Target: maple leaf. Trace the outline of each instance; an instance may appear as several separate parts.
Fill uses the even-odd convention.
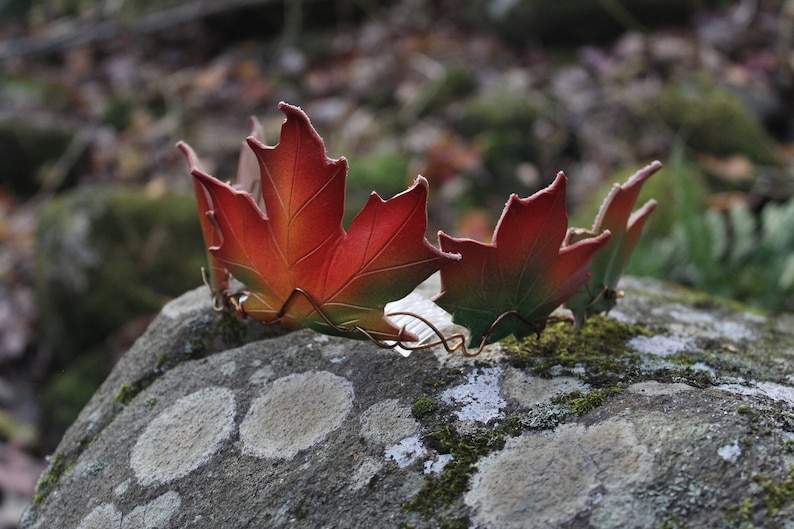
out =
[[[608,241],[610,234],[605,232],[595,237],[561,248],[567,229],[565,194],[567,180],[562,172],[550,186],[525,199],[511,194],[494,232],[492,244],[485,244],[469,239],[460,239],[438,232],[442,251],[461,253],[461,262],[441,269],[441,292],[435,298],[436,303],[453,315],[453,321],[470,329],[470,348],[495,342],[511,334],[520,337],[543,331],[549,314],[585,283],[589,276],[587,269],[595,255]]]
[[[386,303],[405,296],[432,273],[460,256],[441,252],[425,239],[428,184],[420,175],[409,189],[385,202],[375,192],[345,232],[342,226],[347,168],[347,159],[329,159],[323,142],[301,109],[282,103],[278,106],[286,115],[279,143],[273,147],[266,146],[254,136],[246,141],[258,162],[264,210],[259,207],[251,194],[211,177],[200,168],[195,153],[182,141],[178,145],[188,160],[194,180],[206,243],[213,259],[250,289],[238,298],[241,313],[268,323],[277,322],[289,329],[309,327],[323,333],[349,335],[352,329],[362,330],[378,340],[416,341],[417,336],[397,326],[385,316],[383,310]],[[241,171],[249,171],[243,165],[250,165],[241,154]],[[354,337],[364,338],[365,334],[357,332]]]
[[[223,264],[208,249],[220,245],[221,239],[213,220],[212,215],[206,214],[212,210],[212,199],[198,179],[194,179],[194,191],[196,196],[202,233],[207,247],[207,260],[209,267],[208,275],[205,279],[209,284],[213,294],[213,305],[218,309],[222,308],[224,303],[223,296],[230,286],[230,274]],[[264,207],[261,195],[258,162],[245,140],[241,148],[235,185],[238,189],[251,193],[260,207]],[[249,136],[263,141],[263,131],[260,122],[252,117],[251,122],[252,128]],[[198,165],[195,155],[191,149],[181,141],[177,145],[186,155],[194,157],[194,165]]]
[[[646,180],[662,167],[661,162],[655,161],[635,173],[624,185],[615,184],[601,207],[591,230],[570,229],[564,244],[571,244],[593,237],[605,230],[610,231],[612,235],[606,246],[593,261],[591,268],[591,279],[566,302],[566,307],[573,311],[576,327],[580,328],[591,314],[610,311],[615,306],[620,295],[617,289],[618,282],[628,264],[646,221],[656,206],[656,201],[650,200],[637,210],[632,212],[642,187]]]

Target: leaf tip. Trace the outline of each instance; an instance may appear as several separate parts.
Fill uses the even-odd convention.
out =
[[[429,189],[429,185],[428,181],[424,176],[420,174],[419,176],[418,174],[412,185],[412,187],[420,186],[426,188],[424,189]]]
[[[624,184],[620,187],[623,189],[627,189],[637,185],[641,186],[645,181],[662,168],[662,163],[657,159],[639,170]]]
[[[282,101],[278,105],[278,109],[282,111],[286,115],[288,119],[291,117],[295,117],[299,119],[308,123],[310,122],[308,115],[304,112],[300,106],[293,105]]]
[[[251,130],[248,137],[252,137],[264,143],[264,131],[262,127],[261,122],[254,116],[250,116],[249,119],[251,126]]]
[[[175,145],[178,150],[184,155],[187,160],[190,167],[191,172],[195,169],[199,169],[199,165],[198,158],[194,150],[184,141],[180,140]]]
[[[253,149],[255,153],[259,150],[266,149],[267,147],[261,139],[253,135],[249,135],[245,140],[249,146]]]

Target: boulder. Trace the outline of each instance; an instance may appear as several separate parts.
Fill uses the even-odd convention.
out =
[[[64,436],[38,486],[36,498],[21,520],[21,529],[320,527],[511,528],[794,527],[794,317],[773,317],[659,282],[626,278],[623,283],[627,295],[607,318],[596,317],[578,334],[566,323],[551,325],[541,337],[495,344],[473,359],[438,347],[415,351],[408,358],[365,342],[329,337],[310,331],[264,336],[272,329],[213,312],[205,289],[196,289],[169,303],[119,363]]]
[[[83,187],[61,194],[42,207],[36,231],[36,262],[34,278],[38,316],[37,339],[39,346],[50,353],[47,375],[37,392],[43,423],[41,442],[50,451],[109,372],[116,358],[132,341],[126,337],[140,334],[148,322],[168,300],[195,286],[200,279],[199,270],[206,260],[193,197],[179,194],[154,194],[138,189],[105,189]]]

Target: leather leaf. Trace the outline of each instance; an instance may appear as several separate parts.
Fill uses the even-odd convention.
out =
[[[560,248],[568,229],[565,194],[567,180],[561,172],[550,186],[527,198],[511,195],[494,232],[492,244],[485,244],[469,239],[459,239],[439,232],[441,250],[461,254],[461,261],[441,269],[441,293],[435,297],[436,303],[452,314],[454,321],[470,330],[470,348],[495,342],[511,334],[520,337],[543,331],[549,315],[588,280],[588,265],[609,239],[609,232]]]
[[[650,200],[637,210],[632,212],[644,183],[663,166],[660,162],[656,161],[638,171],[622,185],[615,184],[601,207],[591,230],[570,229],[565,244],[571,244],[593,237],[607,229],[612,235],[606,246],[593,261],[591,268],[591,279],[575,294],[566,302],[566,306],[573,312],[576,328],[582,327],[588,316],[610,310],[618,303],[617,283],[628,265],[632,253],[639,239],[646,221],[657,205],[655,200]]]
[[[243,313],[267,323],[277,322],[290,329],[309,327],[323,333],[352,335],[344,330],[359,328],[380,340],[416,341],[417,337],[394,324],[384,314],[384,304],[405,296],[430,275],[460,257],[439,251],[425,239],[428,183],[421,175],[409,189],[386,201],[374,193],[345,233],[342,226],[347,168],[347,159],[329,159],[323,142],[301,109],[283,103],[278,106],[286,115],[278,145],[269,147],[253,136],[246,140],[258,163],[264,209],[260,208],[251,194],[215,179],[202,170],[193,151],[184,142],[178,145],[188,158],[195,183],[199,206],[208,220],[201,223],[212,257],[250,290],[238,299]],[[363,334],[355,332],[354,337],[363,338]]]

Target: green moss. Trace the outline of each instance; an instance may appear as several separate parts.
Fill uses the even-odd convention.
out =
[[[423,382],[424,386],[433,389],[437,389],[442,387],[447,386],[453,382],[461,376],[462,372],[460,369],[448,369],[439,378],[430,379]]]
[[[411,409],[411,413],[416,419],[420,419],[426,416],[435,410],[436,406],[432,398],[428,397],[421,397],[415,401]]]
[[[66,456],[62,453],[56,453],[53,457],[52,461],[45,474],[36,485],[36,493],[33,499],[33,505],[40,505],[50,494],[64,475],[70,471],[73,467],[75,463],[68,463]]]
[[[639,370],[640,359],[625,343],[630,339],[639,335],[651,335],[650,331],[640,326],[628,324],[597,315],[589,320],[587,325],[577,333],[573,331],[570,324],[566,322],[549,325],[539,338],[529,337],[522,340],[506,340],[509,361],[516,367],[523,368],[530,367],[538,376],[551,376],[552,367],[559,366],[570,369],[576,368],[585,370],[583,377],[586,381],[599,387],[614,387]]]
[[[578,390],[556,398],[551,401],[556,404],[564,404],[569,408],[571,412],[577,415],[584,415],[601,406],[609,396],[623,393],[624,389],[620,386],[616,386],[611,388],[593,390],[587,393],[583,393]]]
[[[292,508],[290,512],[292,516],[295,520],[301,521],[306,519],[310,513],[309,509],[302,503]]]
[[[470,520],[466,517],[453,518],[455,519],[446,520],[440,527],[442,529],[466,529],[471,526]]]
[[[696,79],[671,86],[665,89],[657,101],[652,102],[653,108],[668,125],[682,134],[689,146],[698,151],[722,155],[742,153],[754,161],[763,164],[777,164],[778,160],[775,152],[774,143],[757,119],[749,112],[737,95],[717,85],[716,81],[705,76]]]
[[[687,529],[688,527],[684,521],[679,517],[673,513],[670,518],[659,525],[659,529]]]
[[[789,477],[780,483],[776,483],[765,475],[761,474],[757,475],[753,480],[763,489],[764,493],[762,500],[769,513],[774,516],[778,514],[787,505],[794,501],[794,465],[790,469],[790,473]]]
[[[142,389],[142,383],[139,381],[135,381],[129,385],[122,383],[119,388],[118,392],[114,396],[115,401],[124,406],[128,405],[133,399]]]
[[[730,522],[738,521],[739,522],[748,522],[750,519],[755,509],[755,504],[751,498],[746,498],[737,506],[731,506],[726,513],[726,520]]]
[[[469,434],[461,434],[452,425],[447,423],[428,434],[425,440],[429,447],[443,454],[450,454],[454,457],[437,476],[429,476],[418,494],[402,505],[405,510],[422,512],[426,516],[455,503],[467,489],[477,461],[490,453],[503,447],[508,430],[504,427],[498,426],[493,430],[481,429]]]
[[[755,527],[750,521],[754,518],[758,518],[759,509],[765,509],[772,520],[788,519],[790,509],[783,511],[794,503],[794,466],[791,466],[789,477],[781,481],[775,481],[765,474],[757,474],[752,480],[761,488],[762,494],[759,502],[752,498],[745,498],[740,504],[728,507],[725,514],[725,520],[733,526],[741,527],[743,529]]]
[[[224,344],[231,347],[236,347],[242,345],[244,341],[246,333],[246,326],[242,319],[241,319],[229,312],[225,311],[221,313],[221,318],[217,327],[217,332],[220,336]]]

